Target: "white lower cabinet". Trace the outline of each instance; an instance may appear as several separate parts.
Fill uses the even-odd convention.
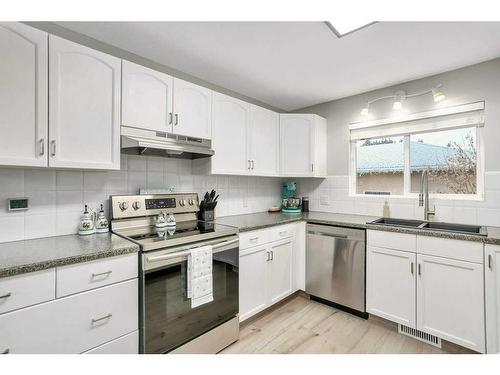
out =
[[[483,280],[483,264],[453,260],[450,259],[418,254],[417,259],[418,265],[417,288],[417,326],[419,330],[474,350],[481,352],[485,351],[484,293]]]
[[[483,271],[483,258],[478,256],[478,251],[483,252],[481,243],[421,236],[417,236],[417,245],[414,252],[395,249],[395,243],[388,240],[386,244],[381,240],[377,241],[377,247],[370,242],[370,238],[382,238],[378,236],[371,236],[368,230],[367,257],[367,311],[371,314],[405,325],[479,352],[486,352],[485,302],[484,297],[485,289]],[[487,286],[494,283],[494,276],[486,274],[487,294],[490,298],[490,306],[497,304],[493,296],[499,293]],[[487,325],[489,336],[494,336],[498,319],[492,318],[496,314],[491,307],[489,315],[494,323]],[[408,243],[414,243],[415,236],[408,234]],[[404,241],[400,241],[402,247],[407,248]],[[497,255],[500,260],[500,250]],[[492,256],[491,264],[494,258],[490,249]]]
[[[415,270],[416,254],[408,252],[369,246],[367,250],[367,266],[366,299],[367,312],[398,323],[411,327],[415,327],[416,319]]]
[[[268,238],[270,242],[241,250],[240,257],[239,298],[240,322],[252,316],[284,298],[294,292],[292,265],[294,250],[294,232],[282,225],[271,229],[266,229],[243,234],[243,237],[255,238],[260,237]],[[289,237],[273,241],[271,240],[282,233],[288,233]]]
[[[50,353],[58,354],[71,353],[80,353],[131,332],[137,329],[138,315],[138,279],[128,281],[53,301],[5,314],[0,316],[0,351],[11,353],[37,354]]]
[[[104,344],[83,353],[84,354],[137,354],[138,352],[139,334],[137,330],[136,331]]]
[[[486,331],[487,353],[500,353],[500,273],[499,269],[500,265],[500,246],[487,244],[485,247],[485,289],[486,311]]]

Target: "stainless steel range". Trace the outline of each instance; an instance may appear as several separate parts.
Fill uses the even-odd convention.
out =
[[[187,194],[172,194],[115,196],[111,196],[111,227],[113,232],[140,245],[141,249],[140,262],[140,353],[215,353],[237,340],[239,335],[238,298],[239,243],[236,228],[197,220],[199,201],[196,192]],[[194,308],[187,293],[187,264],[191,249],[211,244],[213,255],[212,275],[213,283],[213,301]]]

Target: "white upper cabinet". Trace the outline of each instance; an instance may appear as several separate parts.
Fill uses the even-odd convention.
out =
[[[250,104],[234,98],[214,92],[213,97],[212,145],[216,153],[211,159],[211,172],[221,174],[249,174],[250,162],[247,156],[247,131],[250,119]]]
[[[47,166],[47,148],[48,74],[47,70],[48,58],[48,35],[44,32],[19,23],[0,23],[0,127],[2,134],[0,138],[0,165],[36,166],[40,167]]]
[[[198,138],[211,139],[212,127],[212,90],[175,78],[173,85],[173,111],[172,132],[181,135]]]
[[[279,172],[279,114],[270,110],[260,107],[252,105],[250,113],[250,121],[248,133],[248,158],[250,161],[250,171],[252,175],[267,176],[278,176]]]
[[[123,60],[122,85],[122,125],[144,129],[166,132],[172,132],[173,120],[172,106],[173,104],[173,78],[168,75],[128,61]]]
[[[280,114],[280,165],[281,175],[288,177],[322,177],[326,176],[326,120],[316,115],[310,114]]]
[[[120,94],[121,60],[117,58],[55,36],[49,35],[49,140],[49,166],[56,167],[95,169],[120,169]]]
[[[485,247],[485,285],[486,313],[487,353],[500,353],[500,273],[499,269],[500,263],[500,246],[487,244]]]

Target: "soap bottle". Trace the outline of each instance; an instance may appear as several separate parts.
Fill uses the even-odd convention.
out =
[[[390,208],[388,202],[389,201],[385,201],[384,203],[383,210],[383,217],[388,218],[390,217]]]
[[[108,221],[106,217],[104,211],[102,203],[100,206],[100,210],[97,217],[95,225],[95,229],[96,233],[105,233],[109,232],[109,228]]]
[[[89,213],[88,207],[89,206],[85,205],[84,213],[83,214],[80,222],[78,234],[81,235],[85,235],[94,234],[95,232],[94,221],[93,221],[91,213]]]

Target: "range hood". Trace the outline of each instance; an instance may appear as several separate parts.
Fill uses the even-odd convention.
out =
[[[190,137],[168,133],[122,126],[121,129],[121,148],[123,153],[141,155],[151,155],[187,159],[194,159],[210,157],[215,153],[211,148],[211,141],[206,139]]]

